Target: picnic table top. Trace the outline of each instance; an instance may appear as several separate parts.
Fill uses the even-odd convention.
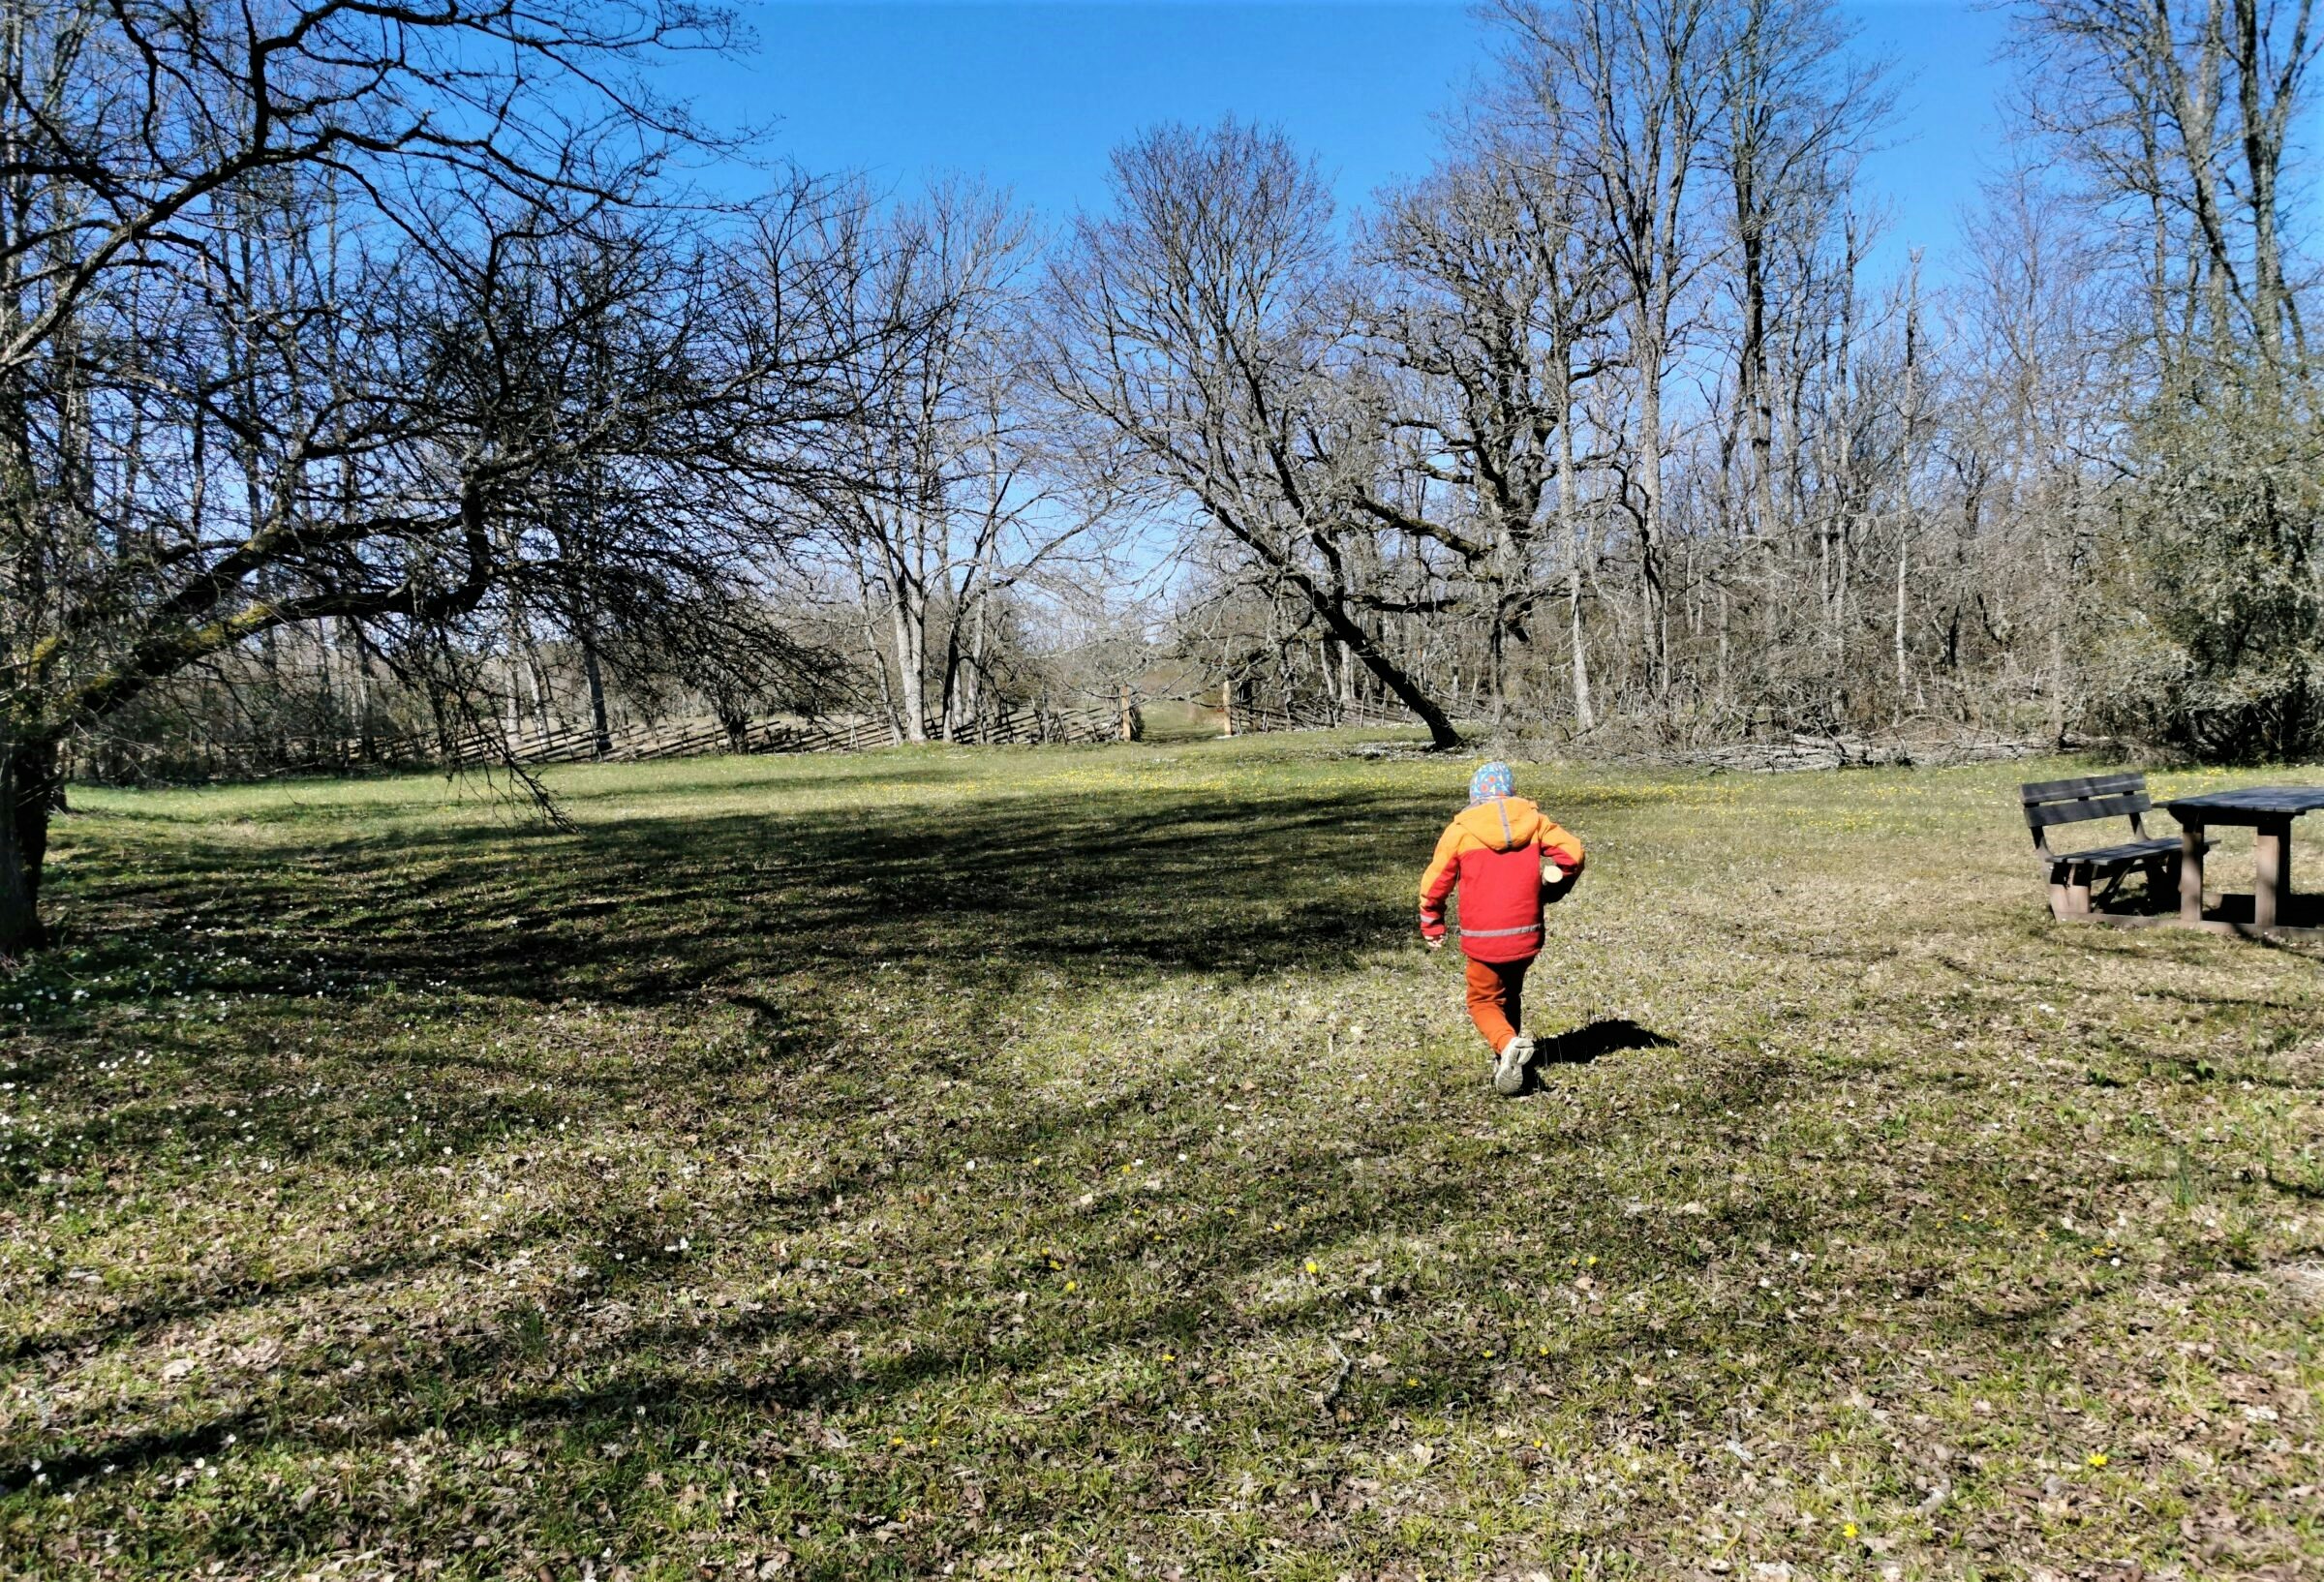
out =
[[[2184,823],[2188,813],[2217,820],[2221,815],[2292,816],[2324,809],[2324,786],[2265,786],[2217,791],[2171,799],[2161,805]]]

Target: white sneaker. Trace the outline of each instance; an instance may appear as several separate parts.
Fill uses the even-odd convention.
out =
[[[1496,1059],[1493,1075],[1493,1084],[1497,1092],[1504,1096],[1515,1096],[1523,1089],[1526,1068],[1535,1054],[1535,1041],[1529,1036],[1519,1032],[1503,1048]]]

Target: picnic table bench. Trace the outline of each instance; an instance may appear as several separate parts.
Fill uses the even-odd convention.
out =
[[[2144,873],[2151,904],[2159,906],[2179,890],[2181,866],[2189,848],[2182,837],[2149,837],[2142,816],[2154,809],[2143,774],[2127,773],[2020,785],[2024,810],[2039,864],[2048,871],[2051,911],[2060,921],[2094,917],[2094,882],[2104,881],[2095,898],[2103,903],[2134,873]],[[2132,839],[2114,844],[2063,852],[2051,849],[2048,832],[2062,825],[2126,817]],[[2195,848],[2196,870],[2200,872],[2200,848]]]
[[[2159,805],[2181,826],[2177,837],[2150,836],[2143,816],[2155,810],[2142,775],[2127,773],[2021,785],[2021,800],[2038,862],[2048,873],[2051,911],[2059,919],[2138,926],[2169,923],[2222,932],[2324,939],[2324,910],[2294,896],[2291,881],[2291,824],[2306,812],[2324,811],[2324,786],[2264,786],[2217,791],[2170,799]],[[2248,826],[2255,836],[2254,886],[2250,896],[2222,895],[2215,908],[2205,902],[2205,858],[2215,843],[2207,832],[2217,826]],[[2049,833],[2061,826],[2124,817],[2131,839],[2076,850],[2054,850]],[[2145,875],[2144,910],[2107,909],[2107,903],[2132,875]]]

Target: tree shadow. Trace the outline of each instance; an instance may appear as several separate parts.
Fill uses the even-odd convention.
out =
[[[1561,1392],[1632,1377],[1647,1355],[1731,1350],[1736,1331],[1710,1310],[1614,1307],[1556,1327],[1557,1370],[1444,1336],[1436,1320],[1462,1306],[1538,1323],[1540,1250],[1452,1261],[1483,1170],[1535,1172],[1606,1269],[1673,1270],[1821,1243],[1827,1206],[1789,1188],[1724,1196],[1702,1186],[1801,1078],[1782,1056],[1707,1050],[1637,1215],[1600,1190],[1604,1121],[1542,1105],[1480,1143],[1474,1109],[1340,1107],[1321,1125],[1276,1129],[1280,1095],[1206,1089],[1201,1057],[1145,1049],[1092,1090],[952,1094],[1028,1032],[1122,992],[1359,971],[1411,932],[1411,880],[1452,806],[1442,795],[1355,787],[999,795],[953,808],[872,795],[881,775],[831,774],[867,793],[857,806],[620,819],[564,837],[481,827],[363,837],[332,822],[270,847],[268,863],[213,844],[89,866],[71,885],[95,921],[87,998],[32,1001],[23,1022],[46,1041],[18,1077],[46,1087],[75,1080],[87,1046],[134,1042],[175,1061],[83,1127],[78,1142],[131,1184],[197,1185],[229,1149],[344,1172],[348,1197],[408,1193],[412,1163],[384,1158],[413,1086],[429,1088],[428,1168],[520,1171],[562,1124],[678,1141],[701,1174],[627,1185],[563,1159],[500,1228],[435,1238],[433,1220],[318,1250],[292,1244],[299,1215],[340,1233],[326,1200],[287,1202],[280,1253],[132,1277],[102,1300],[53,1284],[37,1329],[0,1338],[0,1363],[34,1384],[126,1369],[216,1331],[289,1337],[279,1364],[212,1361],[174,1393],[92,1392],[0,1434],[0,1486],[171,1472],[240,1445],[312,1467],[434,1435],[496,1455],[518,1444],[551,1461],[507,1517],[546,1549],[585,1501],[652,1513],[652,1492],[594,1471],[604,1445],[657,1435],[755,1476],[770,1507],[922,1523],[895,1540],[896,1574],[930,1574],[980,1541],[976,1520],[945,1506],[917,1516],[900,1452],[830,1444],[830,1423],[911,1416],[942,1380],[989,1378],[996,1455],[1099,1459],[1116,1435],[1168,1445],[1190,1406],[1296,1444],[1327,1486],[1345,1464],[1409,1439],[1407,1412],[1474,1413],[1523,1367]],[[275,1501],[266,1521],[204,1539],[230,1566],[365,1543],[424,1544],[427,1527],[404,1507],[349,1513]],[[1131,1455],[1109,1469],[1120,1498],[994,1481],[989,1525],[1024,1531],[1186,1501]],[[1335,1336],[1402,1326],[1426,1368],[1356,1376],[1309,1440]],[[1267,1358],[1285,1385],[1264,1411],[1238,1396],[1245,1381],[1146,1383],[1138,1369],[1166,1344],[1179,1356]],[[1822,1374],[1850,1343],[1834,1324],[1772,1317],[1751,1332],[1764,1371]],[[1674,1046],[1675,1040],[1618,1017],[1542,1041],[1536,1069]],[[944,1020],[909,1080],[892,1080],[866,1020],[895,999]],[[1624,1429],[1647,1442],[1745,1401],[1743,1386],[1705,1379]],[[213,1022],[155,1020],[156,994],[107,966],[169,950],[168,1003],[242,1002]],[[1168,1190],[1148,1196],[1114,1179],[1123,1152],[1194,1159]],[[987,1177],[1045,1154],[1078,1171],[1011,1196]],[[608,1057],[631,1033],[683,1025],[698,1035],[636,1063]],[[812,1140],[817,1170],[785,1172],[759,1144],[772,1128]],[[504,1267],[536,1247],[591,1277],[503,1282]],[[1116,1282],[1106,1307],[1069,1312],[1053,1243],[1084,1283]],[[288,1072],[289,1050],[323,1030],[329,1059]],[[700,1253],[665,1258],[664,1223],[689,1229]],[[433,1041],[402,1036],[413,1019],[479,1034]],[[382,1301],[426,1321],[374,1335]],[[500,1047],[498,1017],[551,1031]],[[1932,1323],[1951,1311],[1942,1286],[1917,1300]]]
[[[1426,1298],[1395,1278],[1367,1292],[1357,1275],[1310,1282],[1294,1300],[1252,1306],[1251,1284],[1286,1263],[1279,1224],[1286,1182],[1314,1209],[1300,1226],[1302,1246],[1437,1240],[1469,1212],[1471,1185],[1452,1173],[1417,1171],[1385,1192],[1350,1163],[1412,1143],[1388,1117],[1283,1150],[1250,1172],[1208,1181],[1204,1202],[1232,1209],[1223,1232],[1202,1239],[1157,1237],[1146,1222],[1153,1208],[1131,1193],[1088,1208],[1067,1201],[977,1234],[997,1264],[988,1274],[903,1296],[864,1286],[720,1309],[710,1317],[666,1299],[697,1279],[684,1265],[634,1259],[589,1290],[509,1296],[452,1315],[346,1368],[349,1332],[370,1333],[365,1287],[502,1250],[537,1229],[430,1252],[411,1245],[358,1264],[201,1302],[128,1315],[122,1332],[76,1337],[80,1347],[116,1344],[158,1325],[301,1300],[331,1335],[332,1346],[239,1384],[227,1379],[158,1413],[123,1413],[103,1401],[0,1442],[0,1488],[22,1487],[39,1471],[61,1488],[90,1476],[174,1466],[246,1441],[278,1455],[342,1452],[437,1431],[472,1443],[584,1443],[667,1426],[692,1440],[711,1418],[800,1424],[968,1373],[1038,1381],[1127,1349],[1274,1350],[1322,1340],[1358,1319],[1393,1323]],[[810,1195],[750,1193],[696,1207],[705,1218],[812,1236],[835,1202],[859,1196],[891,1214],[953,1174],[933,1153],[908,1170],[848,1166]],[[1044,1280],[1038,1247],[1073,1242],[1083,1270],[1146,1268],[1154,1289],[1088,1322],[1010,1329],[1010,1289]],[[1120,1113],[1145,1108],[1147,1091],[1136,1087],[1060,1129],[1022,1112],[995,1117],[974,1143],[992,1152],[1112,1132]],[[1649,1332],[1644,1314],[1575,1337],[1561,1354],[1564,1367],[1666,1344],[1721,1345],[1715,1326],[1691,1318]],[[1609,1212],[1592,1230],[1592,1244],[1633,1266],[1700,1262],[1668,1227]],[[1727,1247],[1761,1240],[1788,1247],[1811,1232],[1776,1200],[1728,1204],[1701,1227]],[[1379,1384],[1347,1394],[1332,1437],[1352,1443],[1395,1430],[1411,1401]],[[583,1351],[546,1359],[522,1342],[511,1318],[535,1300],[566,1330],[594,1312],[624,1316],[591,1323]],[[1505,1357],[1445,1357],[1430,1382],[1445,1405],[1484,1395]],[[1804,1325],[1767,1343],[1791,1367],[1827,1366],[1833,1339]],[[304,1524],[280,1508],[287,1531],[219,1538],[220,1555],[261,1556],[302,1533]],[[1131,1394],[1112,1409],[1126,1422],[1168,1409]],[[21,1362],[57,1344],[50,1335],[18,1350]],[[1745,1086],[1762,1099],[1776,1087],[1763,1073]]]

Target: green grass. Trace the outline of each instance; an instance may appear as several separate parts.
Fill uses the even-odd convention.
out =
[[[726,1576],[1921,1576],[2309,1574],[2324,1558],[2318,1400],[2324,1392],[2324,989],[2315,953],[2206,935],[2050,925],[2010,789],[2046,766],[1757,778],[1521,771],[1593,856],[1533,978],[1531,1022],[1564,1038],[1534,1093],[1500,1101],[1459,1004],[1456,962],[1419,948],[1411,886],[1469,765],[1359,753],[1355,736],[1087,749],[922,752],[562,770],[552,779],[579,833],[540,834],[491,795],[427,778],[143,794],[76,789],[52,871],[66,941],[0,989],[0,1573],[37,1575]]]

